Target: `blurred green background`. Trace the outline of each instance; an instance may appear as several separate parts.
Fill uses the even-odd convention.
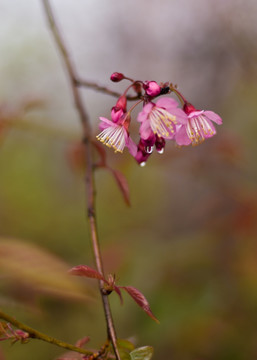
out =
[[[161,325],[156,324],[124,293],[125,303],[122,307],[114,294],[110,298],[119,337],[133,339],[138,346],[153,345],[155,350],[154,359],[195,360],[253,360],[257,358],[257,224],[256,158],[257,68],[257,5],[255,1],[149,0],[123,2],[98,0],[90,1],[55,0],[52,5],[80,76],[119,91],[124,84],[110,84],[108,78],[113,71],[123,72],[128,76],[143,80],[172,81],[196,108],[213,110],[223,118],[224,124],[218,127],[216,136],[197,147],[176,148],[171,142],[163,155],[153,154],[144,168],[140,168],[127,152],[120,156],[107,149],[109,165],[125,173],[130,187],[131,207],[126,206],[111,174],[101,170],[96,173],[98,225],[106,272],[115,272],[121,285],[133,285],[144,293]],[[91,336],[90,347],[99,348],[105,340],[106,332],[103,313],[95,282],[66,277],[66,270],[78,264],[93,265],[85,212],[85,191],[83,167],[79,146],[81,131],[64,68],[46,24],[40,1],[0,0],[1,21],[0,30],[0,261],[0,307],[10,314],[39,330],[72,343],[85,336]],[[1,343],[2,359],[51,359],[62,354],[62,350],[38,341],[32,341],[26,345]],[[82,89],[93,126],[97,132],[98,116],[108,116],[115,99],[88,89]],[[135,122],[132,136],[137,138],[138,127]]]

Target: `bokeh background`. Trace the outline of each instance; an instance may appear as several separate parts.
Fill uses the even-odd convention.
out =
[[[153,311],[160,320],[160,325],[156,324],[125,295],[125,304],[121,307],[114,294],[110,298],[119,337],[132,339],[138,346],[153,345],[155,350],[154,359],[195,360],[253,360],[257,358],[257,214],[256,168],[257,98],[257,3],[253,0],[158,0],[125,1],[77,0],[53,0],[52,4],[72,58],[81,77],[120,91],[124,84],[110,84],[109,75],[116,70],[139,80],[172,81],[197,108],[213,110],[223,118],[224,124],[217,129],[218,135],[197,147],[176,148],[171,142],[163,155],[153,154],[143,169],[127,153],[117,156],[107,149],[109,165],[125,174],[130,187],[131,207],[126,206],[112,176],[103,170],[97,172],[97,204],[99,231],[107,272],[116,272],[120,285],[132,285],[141,290],[149,300]],[[96,282],[66,277],[66,270],[78,264],[93,265],[85,213],[85,192],[83,162],[80,156],[81,127],[73,103],[64,67],[49,31],[40,1],[0,0],[0,136],[0,305],[2,309],[39,330],[72,343],[84,336],[91,336],[90,347],[100,348],[105,339],[105,324]],[[32,341],[26,345],[1,343],[0,359],[52,359],[62,354],[62,350],[38,341]],[[81,89],[93,126],[97,132],[98,116],[108,116],[115,98],[87,89]],[[135,122],[132,135],[137,138],[138,127]]]

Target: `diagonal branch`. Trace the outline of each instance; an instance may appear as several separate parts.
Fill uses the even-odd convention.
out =
[[[104,93],[108,95],[116,97],[121,97],[119,96],[123,95],[118,92],[111,90],[108,88],[104,86],[102,86],[94,82],[93,82],[86,80],[78,79],[77,77],[76,82],[77,86],[82,87],[90,88],[95,90],[96,91]],[[127,100],[132,101],[139,100],[141,97],[139,95],[131,96],[133,95],[128,95],[126,96]]]
[[[92,355],[93,353],[92,352],[75,346],[65,342],[49,336],[30,327],[24,324],[17,320],[13,317],[7,314],[0,310],[0,318],[15,326],[15,327],[28,333],[29,334],[29,338],[32,338],[45,341],[46,342],[50,343],[68,350],[77,352],[83,354],[88,355]]]
[[[97,231],[95,208],[95,198],[94,171],[91,138],[92,132],[88,116],[83,103],[79,90],[78,78],[74,66],[71,61],[70,57],[57,25],[50,5],[49,0],[41,0],[49,23],[49,25],[64,62],[68,75],[75,105],[79,115],[83,129],[83,138],[86,149],[86,159],[87,166],[86,177],[87,207],[87,215],[90,231],[91,244],[92,244],[95,261],[98,272],[104,275],[102,260]],[[104,294],[104,282],[99,279],[99,286],[103,304],[107,327],[108,338],[109,338],[113,346],[114,352],[117,360],[120,360],[120,357],[117,346],[117,338],[109,302],[108,296]]]

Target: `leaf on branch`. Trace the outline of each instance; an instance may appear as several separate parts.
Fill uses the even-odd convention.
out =
[[[128,183],[126,177],[120,172],[111,168],[107,168],[110,170],[114,177],[122,194],[126,204],[129,206],[130,206],[130,195]]]
[[[9,340],[11,340],[12,345],[13,344],[20,340],[21,344],[23,344],[27,343],[29,340],[30,335],[26,332],[23,331],[19,329],[15,330],[12,328],[10,323],[8,323],[0,322],[0,341]]]
[[[155,317],[150,308],[150,306],[147,300],[143,294],[140,291],[133,287],[129,286],[123,286],[119,288],[121,288],[127,291],[127,292],[133,299],[152,319],[158,323],[159,323],[159,320]]]
[[[88,336],[83,337],[85,338],[80,339],[76,342],[75,346],[83,348],[83,346],[87,344],[90,340],[90,337]]]
[[[119,286],[114,285],[114,290],[118,295],[120,299],[121,304],[123,304],[123,300],[121,292],[119,288]]]
[[[145,346],[136,349],[131,352],[130,351],[130,356],[131,360],[150,360],[152,358],[153,354],[153,347],[149,346]]]
[[[117,345],[119,349],[122,349],[130,352],[134,350],[135,348],[134,344],[128,340],[124,339],[117,339]]]
[[[83,276],[88,278],[92,278],[104,281],[106,283],[108,283],[106,279],[97,271],[90,267],[86,265],[78,265],[69,270],[70,275]]]
[[[134,344],[127,340],[123,339],[117,339],[117,345],[120,357],[123,360],[131,360],[130,353],[130,352],[134,350],[135,348]],[[110,359],[114,357],[115,356],[113,350],[113,348],[111,348],[111,355]]]

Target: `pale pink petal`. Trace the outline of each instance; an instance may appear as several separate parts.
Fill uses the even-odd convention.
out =
[[[155,106],[149,115],[150,125],[152,129],[152,131],[160,137],[162,137],[166,139],[170,139],[174,138],[175,132],[176,117],[165,109],[160,107]]]
[[[197,117],[203,114],[204,112],[204,110],[194,110],[196,111],[191,111],[188,115],[188,117],[189,119]]]
[[[137,146],[133,140],[132,140],[130,136],[128,136],[128,138],[126,142],[126,145],[130,153],[133,157],[135,157],[137,153]]]
[[[172,98],[161,98],[156,102],[156,106],[159,107],[161,107],[165,109],[173,115],[176,116],[176,122],[182,124],[186,124],[187,122],[187,116],[183,110],[179,108],[178,109],[178,105],[177,101]]]
[[[209,138],[215,135],[216,134],[216,130],[213,124],[206,116],[203,115],[198,117],[197,122],[199,124],[198,127],[199,130],[198,131],[201,135],[201,136],[205,138]]]
[[[115,111],[114,107],[111,112],[111,117],[113,122],[116,123],[117,123],[122,116],[123,116],[124,112],[122,109],[120,109],[117,111]]]
[[[146,140],[147,139],[153,135],[153,131],[150,125],[150,121],[148,120],[147,120],[143,122],[142,123],[140,127],[140,130],[139,130],[141,138]]]
[[[153,103],[149,103],[145,105],[140,113],[138,114],[137,121],[142,122],[144,122],[146,120],[154,105]]]
[[[173,109],[178,107],[178,104],[176,100],[172,98],[166,97],[165,97],[158,99],[158,101],[156,102],[156,106],[164,108],[168,111],[172,112]]]
[[[221,117],[212,111],[205,111],[204,114],[207,118],[211,120],[220,125],[221,123],[222,125],[222,121]]]
[[[103,130],[111,126],[115,126],[115,124],[113,122],[106,118],[102,117],[98,118],[102,121],[101,122],[99,125],[99,129],[102,130]]]
[[[182,124],[184,125],[186,124],[188,120],[188,116],[186,114],[182,109],[178,108],[175,108],[171,111],[169,111],[173,114],[172,115],[176,116],[176,121],[178,124]]]
[[[187,134],[185,126],[182,125],[177,131],[176,135],[175,136],[176,143],[179,145],[190,145],[191,143],[191,141]]]
[[[107,146],[110,147],[114,148],[115,152],[121,152],[122,154],[124,147],[125,147],[128,136],[126,129],[122,126],[112,123],[112,125],[107,127],[103,129],[101,133],[96,136],[97,139]]]

